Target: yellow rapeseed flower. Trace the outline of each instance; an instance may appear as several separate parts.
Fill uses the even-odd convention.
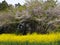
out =
[[[55,33],[57,34],[43,34],[45,35],[39,34],[35,34],[29,35],[31,34],[26,35],[22,36],[24,35],[20,35],[10,34],[1,34],[0,37],[0,42],[3,41],[16,41],[20,42],[18,41],[23,42],[27,41],[30,42],[49,42],[56,41],[60,40],[60,33]]]

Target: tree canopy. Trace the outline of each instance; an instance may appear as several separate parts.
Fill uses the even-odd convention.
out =
[[[3,1],[2,2],[1,4],[0,2],[0,10],[4,10],[8,8],[8,4],[5,0]]]

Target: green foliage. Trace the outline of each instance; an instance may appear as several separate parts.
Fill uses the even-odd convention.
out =
[[[4,0],[4,2],[3,0],[1,4],[0,2],[0,10],[4,10],[8,8],[8,5],[6,1]]]
[[[48,1],[44,1],[46,2],[42,4],[45,6],[42,7],[46,10],[50,8],[54,8],[56,6],[57,2],[57,0],[56,1],[54,0],[46,0]]]
[[[17,9],[17,10],[22,11],[22,10],[26,10],[26,6],[19,6]]]
[[[60,45],[60,41],[51,42],[47,43],[43,42],[38,42],[40,43],[34,42],[30,43],[26,41],[27,42],[13,42],[7,41],[5,42],[0,42],[0,45]]]

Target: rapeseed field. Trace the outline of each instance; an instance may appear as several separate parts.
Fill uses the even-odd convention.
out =
[[[60,45],[60,33],[56,33],[46,34],[38,34],[34,33],[34,34],[29,35],[31,34],[23,35],[10,34],[0,34],[0,45]]]
[[[31,34],[24,35],[20,35],[10,34],[1,34],[0,37],[0,42],[12,41],[12,42],[16,41],[17,42],[27,42],[25,41],[32,42],[49,42],[60,41],[60,33],[53,34],[55,33],[49,34],[38,34],[34,33],[34,34],[29,35]]]

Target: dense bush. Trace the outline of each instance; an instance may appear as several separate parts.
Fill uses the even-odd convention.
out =
[[[45,25],[41,25],[43,24],[36,22],[38,21],[31,20],[27,20],[19,23],[14,23],[6,24],[0,27],[0,34],[5,33],[13,33],[27,35],[25,34],[30,33],[31,34],[35,32],[38,33],[44,34],[48,33],[48,29],[50,28],[50,29],[54,29],[56,28],[52,25],[47,25],[49,26]],[[47,26],[47,27],[46,28],[46,26]],[[53,28],[53,27],[54,27],[55,28]]]
[[[37,26],[38,22],[30,20],[31,21],[24,21],[20,23],[16,23],[6,24],[0,27],[0,34],[3,33],[14,33],[19,34],[19,33],[24,35],[28,33],[31,33],[36,32],[37,28]]]
[[[10,24],[5,24],[1,26],[0,27],[0,31],[1,35],[3,33],[15,33],[17,29],[17,27],[19,23],[12,23]]]
[[[29,21],[24,21],[19,24],[18,27],[20,31],[20,33],[24,34],[23,35],[28,33],[32,34],[32,33],[36,32],[37,28],[38,22],[33,20],[27,20]]]

